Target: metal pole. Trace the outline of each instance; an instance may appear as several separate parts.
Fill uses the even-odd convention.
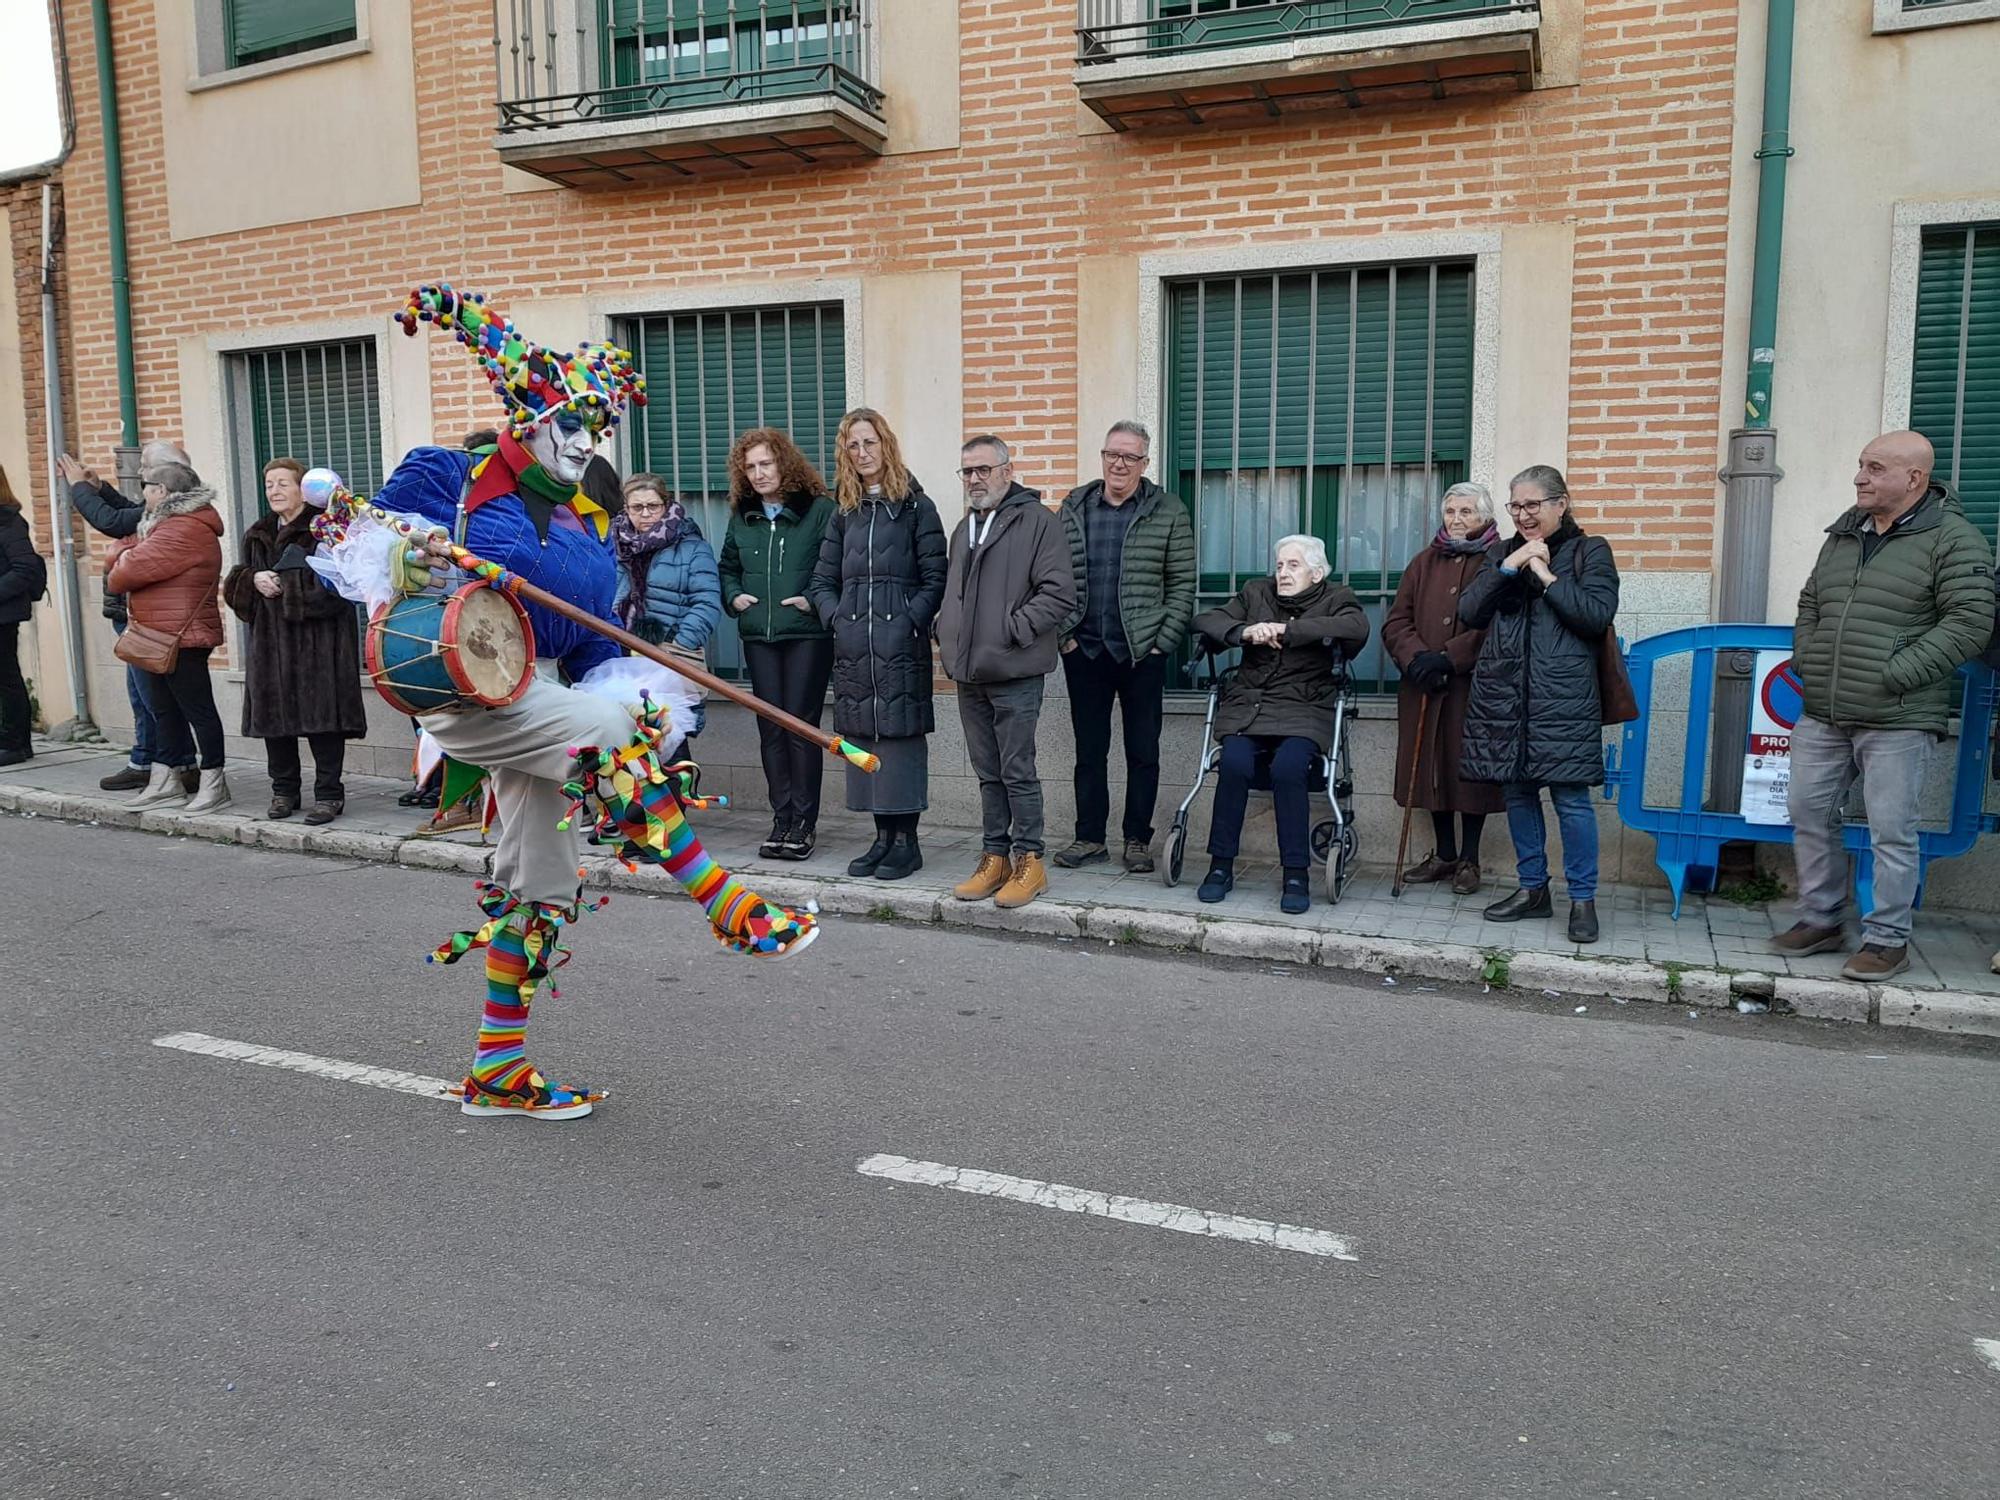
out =
[[[92,0],[97,80],[104,147],[106,197],[122,445],[136,450],[140,441],[126,231],[121,142],[108,0]]]
[[[62,623],[65,656],[72,706],[69,738],[76,738],[77,729],[93,729],[86,668],[80,577],[75,546],[69,491],[55,460],[66,448],[60,380],[52,202],[53,186],[45,181],[42,187],[41,327],[43,347],[43,374],[52,539],[56,559],[55,578],[58,613]]]

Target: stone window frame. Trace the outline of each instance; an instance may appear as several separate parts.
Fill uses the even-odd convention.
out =
[[[224,0],[193,0],[188,92],[195,93],[371,53],[371,0],[354,0],[356,37],[351,40],[239,67],[228,67]]]
[[[1908,32],[1990,20],[2000,20],[2000,0],[1962,0],[1956,4],[1928,5],[1912,9],[1902,0],[1874,0],[1872,31],[1876,35]]]
[[[1912,402],[1918,289],[1924,229],[1936,226],[2000,222],[1999,196],[1985,198],[1898,202],[1894,204],[1882,398],[1882,431],[1899,431],[1908,427]],[[1994,9],[2000,13],[2000,0],[1996,0]]]

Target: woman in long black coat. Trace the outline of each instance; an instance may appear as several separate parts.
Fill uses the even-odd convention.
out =
[[[1599,931],[1594,902],[1598,873],[1597,823],[1591,793],[1603,780],[1599,654],[1617,611],[1619,580],[1610,545],[1584,533],[1573,518],[1566,483],[1558,469],[1537,465],[1514,477],[1508,508],[1519,534],[1493,544],[1481,569],[1460,597],[1459,619],[1468,627],[1487,629],[1474,670],[1461,765],[1464,778],[1503,786],[1520,888],[1484,910],[1486,918],[1500,923],[1553,915],[1540,789],[1547,787],[1559,821],[1570,907],[1568,931],[1572,942],[1595,942]]]
[[[305,561],[317,545],[309,527],[315,512],[306,503],[298,483],[306,470],[296,459],[278,458],[265,465],[264,484],[270,511],[244,533],[240,563],[223,582],[224,601],[249,627],[243,699],[242,734],[264,740],[272,791],[269,817],[283,819],[298,809],[303,782],[298,739],[306,738],[314,760],[314,804],[304,821],[324,825],[344,812],[344,741],[366,733],[356,608],[321,582]]]
[[[834,632],[833,692],[835,729],[879,758],[875,774],[847,767],[847,807],[874,815],[876,839],[848,868],[850,875],[902,879],[922,867],[917,823],[928,804],[928,735],[933,731],[931,627],[943,599],[947,568],[947,541],[936,507],[904,465],[895,435],[878,413],[859,408],[843,417],[836,436],[836,513],[829,522],[807,595],[819,616]]]

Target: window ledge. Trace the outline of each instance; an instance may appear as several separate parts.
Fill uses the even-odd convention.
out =
[[[1987,20],[2000,20],[2000,0],[1962,0],[1955,4],[1944,4],[1908,9],[1901,0],[1874,0],[1873,32],[1878,35],[1908,32]]]
[[[372,51],[372,42],[365,37],[308,51],[191,78],[186,86],[188,93],[197,93],[368,54]]]

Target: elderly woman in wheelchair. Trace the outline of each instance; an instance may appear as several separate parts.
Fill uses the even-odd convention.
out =
[[[1241,664],[1221,690],[1213,730],[1222,742],[1208,844],[1211,866],[1197,893],[1203,903],[1221,902],[1234,886],[1234,867],[1249,790],[1268,786],[1273,795],[1283,875],[1281,910],[1295,915],[1311,908],[1311,780],[1332,748],[1335,708],[1345,677],[1345,663],[1365,644],[1371,627],[1352,589],[1332,581],[1325,546],[1318,538],[1292,534],[1276,543],[1274,575],[1249,581],[1229,604],[1196,617],[1194,631],[1214,650],[1242,648]]]

